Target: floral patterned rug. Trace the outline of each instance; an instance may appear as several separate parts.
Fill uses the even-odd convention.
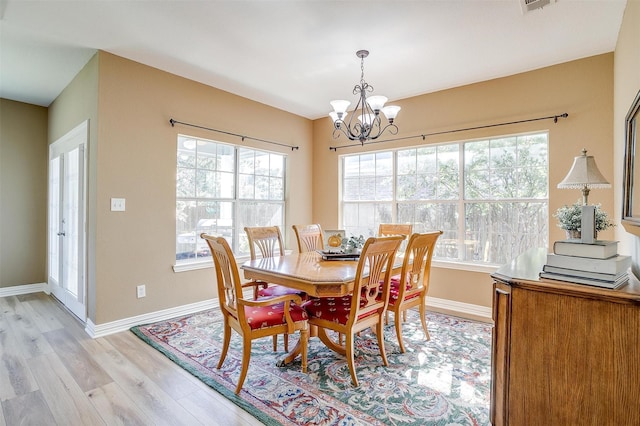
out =
[[[374,333],[367,331],[356,337],[356,368],[360,386],[353,387],[345,358],[331,351],[316,338],[309,339],[308,372],[303,375],[299,360],[285,367],[277,367],[275,362],[284,355],[280,336],[278,352],[273,352],[271,336],[253,342],[251,361],[244,387],[239,395],[233,394],[240,370],[242,342],[238,334],[233,331],[229,352],[222,368],[217,370],[222,340],[222,317],[217,308],[188,316],[132,328],[132,332],[208,385],[268,425],[489,425],[491,325],[435,313],[428,312],[428,324],[431,341],[425,341],[417,312],[410,310],[403,331],[407,353],[400,354],[392,318],[385,330],[385,345],[390,367],[383,367]],[[289,344],[292,348],[296,340],[292,334]]]

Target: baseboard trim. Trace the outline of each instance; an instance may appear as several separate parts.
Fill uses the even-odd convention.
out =
[[[37,283],[33,284],[28,284],[8,287],[4,287],[0,288],[0,297],[5,297],[21,295],[42,292],[49,294],[49,288],[47,283]]]
[[[115,333],[128,330],[133,326],[161,321],[189,314],[220,306],[217,298],[175,307],[114,321],[107,323],[97,325],[92,322],[91,319],[87,319],[85,330],[92,338],[97,338],[106,336]]]
[[[492,309],[488,307],[449,300],[447,299],[436,298],[427,296],[426,305],[429,307],[437,308],[462,314],[462,316],[468,315],[469,316],[485,318],[490,322],[492,319]]]

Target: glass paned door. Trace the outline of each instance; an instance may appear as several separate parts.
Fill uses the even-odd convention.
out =
[[[51,145],[49,163],[49,230],[48,234],[49,238],[49,285],[52,292],[67,308],[82,320],[86,320],[85,245],[85,148],[87,140],[87,121]]]

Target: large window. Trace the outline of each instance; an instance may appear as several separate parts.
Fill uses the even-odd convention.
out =
[[[342,222],[347,234],[370,236],[375,234],[380,223],[413,223],[415,233],[441,229],[445,234],[439,239],[434,258],[445,260],[494,264],[502,264],[529,248],[547,245],[548,223],[548,133],[538,133],[482,140],[425,146],[408,149],[344,156],[342,160]]]
[[[286,157],[282,155],[180,135],[177,142],[176,219],[176,259],[178,263],[205,260],[210,258],[207,244],[199,237],[202,232],[225,237],[237,256],[249,253],[244,226],[284,226],[285,163]]]

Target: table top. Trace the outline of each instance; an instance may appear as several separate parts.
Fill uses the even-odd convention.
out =
[[[241,267],[244,271],[245,279],[259,280],[282,285],[303,291],[310,295],[319,297],[342,296],[351,293],[353,289],[358,261],[354,260],[323,260],[321,255],[315,251],[268,258],[262,258],[245,262]],[[398,273],[401,267],[401,262],[396,261],[393,272]]]

